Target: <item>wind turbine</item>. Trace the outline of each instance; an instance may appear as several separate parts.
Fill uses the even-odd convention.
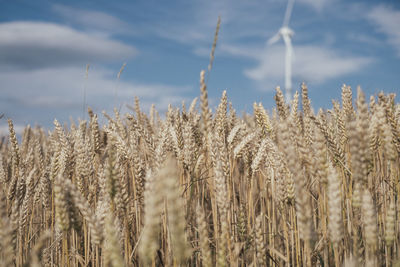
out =
[[[285,52],[285,93],[286,101],[289,102],[292,97],[292,82],[291,78],[292,74],[292,64],[293,48],[292,44],[291,39],[294,34],[293,30],[290,29],[288,25],[290,20],[291,15],[294,3],[295,0],[288,0],[288,3],[286,9],[285,15],[282,26],[279,30],[273,37],[268,40],[268,46],[277,42],[282,38],[285,44],[286,49]]]

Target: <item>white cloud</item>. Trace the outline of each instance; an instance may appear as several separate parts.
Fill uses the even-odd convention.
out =
[[[394,47],[397,52],[397,56],[400,57],[400,11],[394,9],[386,6],[381,5],[376,7],[371,10],[367,16],[368,19],[376,25],[378,31],[386,35],[388,39],[387,38],[388,43]]]
[[[304,4],[309,5],[317,11],[320,12],[322,11],[324,7],[325,7],[333,1],[331,0],[299,0],[299,2]]]
[[[222,53],[226,53],[227,54],[246,58],[259,59],[259,55],[263,54],[264,52],[264,48],[255,46],[247,45],[237,45],[225,44],[221,44],[220,49]]]
[[[135,48],[118,41],[105,37],[98,36],[75,30],[69,27],[47,22],[40,22],[18,21],[16,22],[0,23],[0,67],[3,69],[29,69],[49,67],[54,67],[70,65],[82,65],[89,63],[117,61],[121,61],[134,55],[137,53]]]
[[[103,12],[98,11],[86,10],[58,4],[52,6],[53,11],[59,15],[63,18],[68,22],[82,27],[86,30],[91,31],[97,31],[106,32],[107,34],[124,33],[131,33],[132,31],[128,24],[116,17]]]
[[[178,106],[182,100],[187,99],[188,94],[191,89],[189,86],[177,86],[154,83],[132,82],[123,81],[123,74],[118,83],[116,77],[116,72],[103,68],[97,69],[95,66],[89,70],[88,80],[85,82],[85,72],[84,68],[69,67],[57,68],[50,68],[35,70],[22,70],[6,73],[0,73],[0,83],[2,86],[2,93],[8,97],[8,103],[2,104],[4,113],[9,117],[16,118],[19,109],[26,111],[23,119],[19,118],[19,120],[34,122],[40,119],[41,123],[51,123],[55,117],[64,116],[64,120],[68,116],[78,117],[82,115],[83,99],[83,88],[86,83],[87,104],[93,108],[98,114],[103,110],[111,111],[114,106],[123,106],[125,111],[125,105],[129,103],[132,104],[135,96],[139,96],[143,108],[147,110],[153,102],[161,113],[167,109],[167,102]],[[117,89],[117,100],[114,99],[116,87]]]
[[[346,74],[353,73],[358,71],[373,60],[365,57],[349,56],[343,56],[334,51],[327,48],[310,45],[308,46],[296,46],[292,70],[294,81],[304,81],[318,83],[322,83],[330,79],[342,76]],[[258,58],[259,64],[254,68],[244,70],[245,75],[251,79],[256,81],[271,90],[276,85],[283,84],[284,70],[284,58],[285,50],[283,45],[281,46],[274,46],[265,48],[260,54],[260,50],[254,54],[254,58]]]
[[[349,40],[354,41],[361,43],[365,45],[378,46],[382,45],[383,42],[377,38],[371,35],[369,35],[363,34],[361,33],[352,32],[346,35],[346,36]]]
[[[9,127],[7,121],[3,119],[3,120],[0,121],[0,137],[7,136],[9,135]],[[15,133],[18,135],[21,135],[23,132],[26,126],[26,125],[21,124],[17,124],[13,123]]]

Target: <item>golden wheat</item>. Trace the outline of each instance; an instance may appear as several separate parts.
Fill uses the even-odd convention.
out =
[[[193,101],[189,109],[169,107],[165,119],[161,119],[153,105],[148,115],[141,110],[139,99],[135,99],[134,114],[121,115],[116,109],[113,117],[104,113],[107,123],[99,126],[98,115],[88,109],[90,120],[63,126],[55,119],[54,129],[46,134],[44,129],[26,127],[18,140],[13,124],[9,119],[9,138],[3,138],[0,145],[0,266],[277,266],[393,266],[400,261],[399,201],[400,178],[400,105],[394,102],[394,96],[381,93],[368,104],[362,90],[358,89],[354,108],[351,87],[343,86],[341,103],[334,101],[331,109],[314,114],[305,84],[290,105],[285,102],[282,92],[277,87],[276,108],[269,113],[261,103],[253,103],[254,113],[238,117],[225,91],[214,113],[209,108],[205,75],[201,72],[200,107]]]

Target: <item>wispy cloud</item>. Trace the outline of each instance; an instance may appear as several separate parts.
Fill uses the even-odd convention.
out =
[[[129,27],[129,24],[123,21],[117,17],[111,15],[103,12],[91,10],[87,10],[59,4],[52,5],[52,10],[67,22],[67,23],[81,27],[86,31],[93,32],[100,32],[104,34],[112,35],[118,33],[132,33],[132,27]]]
[[[124,81],[122,76],[118,83],[116,77],[116,71],[104,68],[97,68],[95,66],[89,70],[88,80],[85,82],[84,75],[85,71],[84,68],[71,67],[57,68],[49,68],[37,70],[21,70],[10,73],[0,73],[0,83],[2,86],[2,93],[9,98],[8,103],[2,103],[3,111],[6,115],[18,120],[35,121],[40,117],[41,122],[52,122],[54,115],[61,120],[71,116],[78,117],[82,115],[83,99],[83,88],[85,84],[87,95],[87,104],[93,107],[96,112],[100,112],[104,109],[105,110],[111,111],[114,106],[120,106],[124,107],[126,103],[133,103],[134,96],[138,96],[141,100],[143,108],[148,109],[153,102],[161,112],[167,109],[167,101],[177,106],[184,99],[189,99],[188,95],[192,89],[190,86],[179,86],[156,83],[148,83],[133,81]],[[18,110],[26,110],[22,118],[18,116]],[[117,88],[117,98],[116,103],[114,97]]]
[[[6,120],[2,119],[4,120],[0,121],[0,137],[9,135],[9,127]],[[15,124],[14,122],[14,130],[17,135],[21,135],[26,127],[26,125],[22,124]]]
[[[110,38],[93,35],[85,32],[78,31],[66,26],[47,22],[40,22],[18,21],[16,22],[0,23],[0,65],[1,69],[31,69],[75,65],[81,65],[94,62],[95,63],[101,62],[120,61],[133,56],[137,53],[137,50],[132,46]]]
[[[383,41],[373,36],[360,33],[357,33],[353,32],[346,35],[346,36],[349,40],[366,45],[379,46],[383,44]]]
[[[373,60],[366,57],[358,57],[353,55],[345,56],[331,49],[318,46],[310,45],[308,46],[296,46],[292,72],[294,80],[311,82],[316,83],[322,83],[334,78],[359,71]],[[258,64],[256,67],[247,69],[244,72],[247,77],[259,83],[267,90],[272,90],[275,85],[283,84],[284,70],[284,58],[285,50],[283,45],[279,46],[266,47],[260,54],[259,50],[253,57],[258,59]]]
[[[263,43],[277,31],[282,23],[285,12],[287,1],[273,0],[262,0],[246,1],[238,0],[220,1],[207,0],[203,1],[191,1],[191,9],[185,9],[185,12],[176,12],[175,7],[163,6],[162,16],[165,16],[151,26],[149,30],[160,37],[193,47],[193,54],[200,56],[208,56],[213,38],[213,34],[215,29],[217,18],[220,14],[222,21],[218,44],[219,48],[227,44],[236,43],[251,45]],[[302,21],[295,17],[298,10],[304,9],[313,14],[322,12],[334,0],[301,0],[295,3],[291,22]],[[299,24],[304,26],[303,21]],[[168,23],[163,23],[163,21],[168,21]]]
[[[160,17],[155,22],[149,22],[148,30],[161,37],[170,40],[183,44],[192,46],[195,53],[199,48],[209,47],[213,40],[213,36],[217,21],[218,16],[221,16],[221,24],[220,42],[229,41],[248,40],[251,38],[263,39],[273,32],[266,25],[271,25],[271,22],[281,23],[282,19],[270,15],[278,10],[282,11],[282,18],[284,10],[279,6],[270,4],[275,0],[264,1],[266,0],[243,1],[239,0],[221,1],[214,1],[210,0],[202,1],[195,0],[190,2],[190,8],[186,8],[184,12],[177,12],[176,6],[165,5],[159,8]],[[178,1],[178,6],[187,5],[186,1]]]
[[[377,30],[387,36],[387,40],[389,44],[393,46],[397,53],[397,56],[400,57],[400,11],[395,10],[387,6],[380,5],[374,8],[369,12],[367,16],[372,23],[376,26]]]
[[[327,5],[332,3],[334,1],[330,0],[299,0],[299,2],[310,6],[319,12],[321,12]]]

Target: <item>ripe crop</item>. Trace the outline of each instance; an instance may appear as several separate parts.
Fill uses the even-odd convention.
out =
[[[340,266],[391,266],[399,261],[399,205],[400,105],[394,102],[394,95],[379,94],[367,103],[363,92],[358,88],[354,106],[351,88],[343,86],[341,103],[334,101],[332,109],[313,112],[305,83],[301,89],[302,110],[299,109],[299,93],[288,106],[279,87],[275,96],[276,106],[270,114],[260,103],[255,103],[253,114],[239,117],[229,103],[225,91],[215,112],[210,112],[203,72],[199,108],[195,99],[188,108],[169,108],[163,120],[153,108],[149,116],[142,111],[137,99],[134,114],[121,115],[117,110],[112,117],[104,113],[109,123],[99,126],[98,115],[89,110],[90,120],[63,126],[54,120],[54,129],[46,133],[43,129],[26,127],[19,142],[9,119],[9,137],[0,141],[0,265],[7,266],[138,266]]]

